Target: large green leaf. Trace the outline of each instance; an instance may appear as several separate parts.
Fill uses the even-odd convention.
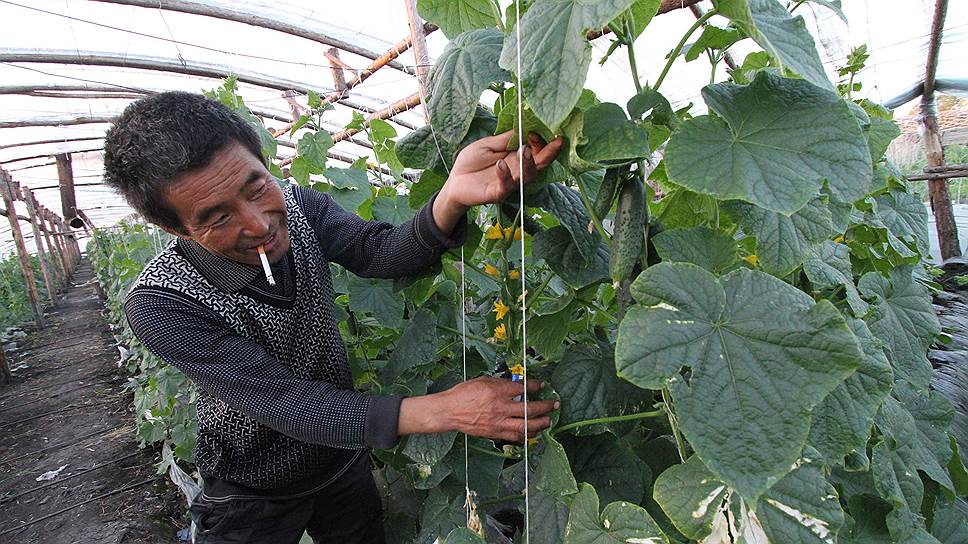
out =
[[[636,456],[624,442],[609,432],[592,436],[570,437],[563,437],[561,443],[568,453],[571,467],[577,482],[591,484],[601,491],[601,500],[607,503],[615,501],[626,501],[636,504],[641,503],[644,492],[644,482],[652,480],[651,471],[647,464]]]
[[[663,472],[656,480],[653,494],[656,501],[681,533],[691,539],[700,540],[711,533],[713,521],[727,497],[727,486],[712,474],[697,455],[692,455],[685,463],[673,465]]]
[[[630,7],[623,12],[614,20],[608,25],[613,31],[620,32],[624,35],[627,28],[630,32],[630,35],[626,36],[630,41],[634,41],[645,29],[657,13],[661,5],[661,0],[635,0]]]
[[[832,392],[814,409],[808,442],[818,450],[828,464],[838,464],[850,451],[864,446],[870,436],[874,415],[893,387],[893,372],[885,355],[864,321],[857,319],[848,319],[847,323],[858,339],[863,354],[857,372],[849,377]]]
[[[634,0],[539,0],[531,4],[519,23],[519,29],[513,30],[507,36],[500,59],[500,66],[517,74],[522,84],[527,101],[539,118],[554,131],[568,115],[580,97],[590,63],[592,49],[586,38],[586,32],[591,29],[601,29],[632,4]],[[522,63],[521,73],[517,73],[518,49]],[[519,31],[521,38],[519,47],[517,36]]]
[[[351,311],[369,313],[387,327],[395,328],[400,326],[403,317],[404,303],[402,296],[393,292],[392,283],[387,280],[371,278],[363,278],[350,274],[348,280],[350,295],[349,307]]]
[[[429,125],[425,125],[401,138],[397,143],[395,150],[400,161],[406,168],[438,170],[442,173],[449,171],[453,164],[453,158],[456,153],[456,147],[437,135]]]
[[[816,303],[805,293],[769,275],[747,269],[734,270],[720,279],[698,266],[682,263],[661,263],[644,271],[632,285],[632,292],[639,304],[632,307],[619,327],[616,361],[619,375],[641,387],[655,389],[670,386],[682,432],[711,469],[749,501],[754,502],[771,484],[788,472],[806,440],[809,429],[809,411],[858,367],[860,352],[856,339],[840,315],[827,300]],[[683,365],[691,368],[687,381],[678,374]]]
[[[873,311],[868,320],[871,331],[886,345],[886,353],[892,365],[897,380],[905,380],[918,389],[927,388],[931,378],[931,366],[926,357],[927,348],[940,332],[940,325],[933,309],[927,289],[913,279],[911,267],[892,270],[887,278],[876,272],[870,272],[861,277],[858,286],[860,293],[873,299]]]
[[[877,213],[885,225],[894,235],[903,240],[913,240],[922,254],[928,255],[929,249],[929,243],[928,224],[929,216],[926,208],[921,199],[912,194],[897,190],[893,190],[889,193],[880,195],[874,198],[877,205]]]
[[[395,377],[410,368],[435,362],[437,358],[437,348],[439,336],[436,330],[436,317],[430,310],[423,308],[418,311],[413,316],[390,355],[388,362],[387,369],[391,377]],[[351,309],[352,307],[352,297],[356,297],[357,291],[351,285]],[[389,286],[389,282],[383,282]]]
[[[803,266],[803,270],[815,290],[830,289],[843,286],[845,290],[847,302],[854,314],[859,317],[865,316],[869,309],[869,305],[861,298],[854,282],[848,246],[828,240],[822,244],[811,247]]]
[[[404,448],[403,453],[416,462],[425,465],[434,465],[444,458],[453,446],[457,433],[455,432],[449,432],[445,433],[421,434],[410,435]]]
[[[584,345],[575,345],[566,352],[561,361],[556,367],[551,379],[552,384],[561,397],[560,424],[563,425],[580,421],[610,416],[621,415],[635,395],[630,390],[635,388],[617,377],[612,353],[606,353],[600,348]],[[593,434],[603,432],[607,429],[602,425],[590,425],[574,430],[578,434]]]
[[[371,199],[373,195],[372,187],[368,179],[366,172],[357,168],[326,168],[324,174],[331,186],[329,193],[338,204],[348,211],[355,213],[363,203]]]
[[[372,205],[372,210],[373,218],[380,221],[384,221],[393,225],[400,225],[413,218],[415,214],[414,210],[409,206],[408,197],[399,195],[383,196],[375,200]]]
[[[418,0],[417,9],[421,17],[437,25],[447,38],[453,39],[462,33],[477,29],[492,28],[496,26],[500,19],[500,13],[496,4],[493,0]]]
[[[608,266],[609,258],[608,247],[600,242],[589,262],[585,260],[568,230],[560,225],[535,234],[532,243],[532,253],[535,258],[542,259],[567,283],[572,287],[579,289],[591,284],[608,278],[609,272]]]
[[[562,445],[552,437],[551,433],[544,431],[541,439],[544,444],[544,450],[540,457],[540,462],[534,474],[534,484],[537,489],[553,497],[561,497],[575,493],[579,490],[571,469],[568,458]]]
[[[778,277],[786,276],[802,263],[810,250],[835,232],[831,220],[831,215],[822,199],[815,198],[793,214],[786,215],[740,202],[731,203],[731,212],[738,217],[738,221],[745,232],[756,237],[756,253],[763,270]]]
[[[569,544],[605,544],[616,543],[667,544],[668,540],[645,510],[640,506],[626,502],[609,503],[599,515],[599,499],[594,487],[588,484],[582,484],[579,494],[573,498],[564,543]]]
[[[832,91],[835,89],[825,72],[813,38],[807,29],[803,18],[799,16],[792,16],[778,0],[725,0],[719,4],[719,12],[728,17],[764,49],[786,66],[816,86]]]
[[[530,489],[529,494],[530,522],[531,522],[530,541],[536,544],[553,544],[563,542],[569,515],[569,506],[566,498],[554,497],[536,489]]]
[[[432,124],[439,136],[453,144],[459,144],[467,133],[473,119],[483,91],[492,83],[508,81],[508,74],[497,65],[504,37],[502,32],[494,28],[469,31],[456,37],[440,56],[430,74],[430,93],[428,108]]]
[[[582,143],[576,146],[577,156],[584,161],[595,165],[606,166],[616,166],[649,156],[648,133],[644,128],[629,120],[622,108],[616,104],[605,102],[592,107],[585,112],[583,118]]]
[[[702,92],[707,105],[721,117],[706,115],[684,122],[668,143],[665,160],[669,177],[677,183],[695,191],[726,199],[745,200],[767,209],[789,215],[800,209],[818,193],[824,180],[828,182],[833,194],[842,201],[852,202],[867,193],[871,175],[871,160],[862,131],[845,102],[836,95],[805,82],[762,72],[748,87],[725,83],[706,86]]]
[[[670,467],[656,481],[655,498],[683,534],[694,539],[700,539],[715,531],[717,536],[722,534],[727,523],[732,526],[732,533],[744,535],[742,542],[769,542],[782,543],[829,544],[835,541],[844,519],[835,490],[825,479],[818,465],[807,454],[797,460],[791,472],[770,488],[756,506],[754,515],[746,512],[748,504],[743,502],[694,455],[683,464]],[[724,513],[728,508],[737,519],[727,520]]]
[[[449,533],[444,541],[444,544],[485,544],[486,541],[476,533],[466,527],[458,527]]]
[[[539,206],[553,214],[572,236],[579,252],[586,263],[594,257],[597,248],[601,243],[601,237],[595,229],[589,230],[591,219],[578,191],[557,182],[546,186],[532,196],[530,204]]]
[[[327,160],[326,153],[334,144],[330,134],[324,130],[320,130],[316,132],[304,134],[297,143],[297,154],[307,160],[315,166],[319,168],[325,168]]]
[[[652,241],[656,250],[663,261],[685,262],[695,264],[715,274],[720,274],[731,268],[737,262],[737,244],[731,237],[723,232],[702,226],[686,229],[674,229],[661,232],[653,237]]]
[[[555,313],[533,317],[528,319],[528,332],[529,342],[533,348],[547,360],[556,360],[561,355],[561,351],[564,347],[564,341],[571,324],[571,316],[574,310],[574,306],[569,305]]]

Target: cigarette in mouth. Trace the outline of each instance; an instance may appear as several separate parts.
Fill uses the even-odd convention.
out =
[[[263,245],[259,245],[257,249],[260,256],[261,263],[268,282],[270,286],[276,286],[272,272]]]

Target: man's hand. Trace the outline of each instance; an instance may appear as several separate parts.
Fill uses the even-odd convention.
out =
[[[508,151],[507,147],[514,135],[514,131],[508,131],[499,135],[483,138],[472,143],[459,153],[448,179],[434,203],[433,213],[435,221],[442,232],[449,233],[460,217],[464,215],[469,207],[482,204],[500,202],[518,188],[519,176],[519,154],[517,150]],[[523,170],[525,183],[534,180],[539,172],[551,164],[563,147],[563,139],[559,137],[547,144],[536,134],[529,132],[523,154]]]
[[[401,404],[397,434],[432,433],[459,431],[470,435],[512,442],[523,442],[525,434],[524,416],[525,406],[523,402],[513,401],[514,397],[523,395],[523,383],[490,377],[481,377],[459,384],[444,392],[420,397],[405,398]],[[547,414],[559,407],[557,401],[543,400],[528,402],[528,436],[532,437],[551,425]],[[544,384],[536,380],[528,383],[529,394],[538,393]]]

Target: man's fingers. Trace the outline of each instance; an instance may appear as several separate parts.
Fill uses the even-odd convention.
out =
[[[542,169],[546,167],[555,159],[562,148],[564,143],[564,139],[560,136],[550,142],[537,152],[534,159],[538,169]]]
[[[533,418],[538,418],[556,409],[555,403],[559,401],[551,400],[534,400],[528,402],[528,416],[529,420]],[[520,418],[524,418],[525,412],[524,402],[511,402],[507,413],[509,417]]]
[[[505,132],[494,136],[485,137],[474,142],[482,146],[486,149],[493,152],[499,152],[503,154],[507,152],[508,145],[515,133],[515,130],[509,130]]]
[[[525,147],[523,153],[523,173],[525,182],[533,181],[537,176],[537,169],[532,151],[530,147]]]

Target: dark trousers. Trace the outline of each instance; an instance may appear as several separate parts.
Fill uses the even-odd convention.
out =
[[[210,497],[203,493],[196,498],[190,510],[197,529],[195,544],[297,544],[306,530],[317,544],[384,544],[381,500],[373,479],[368,454],[360,456],[344,474],[321,488],[299,496],[263,497],[248,495],[230,495],[223,497]]]

